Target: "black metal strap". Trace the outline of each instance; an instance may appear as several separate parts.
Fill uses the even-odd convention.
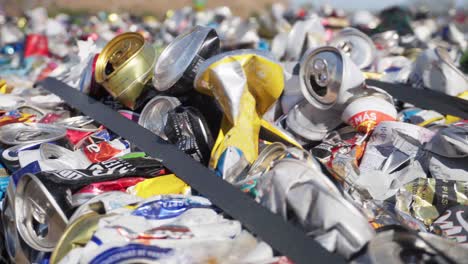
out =
[[[262,206],[233,186],[218,177],[210,170],[194,160],[171,144],[165,143],[162,139],[99,102],[53,78],[48,78],[40,83],[42,87],[60,97],[70,105],[86,114],[137,146],[151,156],[162,160],[164,165],[196,190],[207,197],[216,205],[222,209],[228,214],[239,221],[249,230],[271,245],[276,250],[292,259],[296,263],[342,263],[345,259],[335,254],[331,254],[310,237],[306,236],[304,231],[292,225]]]
[[[380,88],[386,91],[396,98],[404,102],[410,103],[414,105],[425,109],[432,110],[445,114],[453,115],[464,119],[468,119],[468,101],[428,89],[416,89],[406,84],[389,83],[370,79],[366,80],[366,84]]]

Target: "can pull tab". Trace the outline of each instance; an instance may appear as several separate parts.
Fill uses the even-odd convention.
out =
[[[353,49],[353,44],[349,41],[345,41],[339,45],[339,47],[345,54],[350,55]]]
[[[115,69],[119,67],[126,61],[138,50],[138,46],[136,42],[132,41],[126,41],[110,56],[109,61],[113,68]]]
[[[32,140],[44,135],[47,135],[48,133],[43,131],[31,130],[23,130],[16,134],[15,140],[20,141],[27,141]]]
[[[48,230],[48,217],[46,212],[44,208],[37,203],[38,202],[30,198],[27,200],[29,200],[31,207],[29,213],[31,218],[30,227],[35,235],[39,238],[44,238],[47,236]]]

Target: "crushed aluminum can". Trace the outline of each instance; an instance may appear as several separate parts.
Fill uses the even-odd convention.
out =
[[[5,250],[9,259],[13,263],[29,263],[30,261],[35,259],[39,252],[33,249],[27,245],[18,233],[15,222],[15,209],[14,205],[15,195],[15,188],[12,181],[7,190],[7,194],[5,198],[2,203],[1,219],[2,219],[3,232],[5,241]]]
[[[136,176],[151,177],[159,175],[164,171],[159,161],[153,159],[139,158],[125,160],[112,160],[91,165],[88,170],[65,170],[42,172],[35,175],[29,173],[21,176],[17,185],[15,200],[15,220],[18,231],[21,236],[29,246],[37,250],[45,252],[51,252],[55,247],[68,222],[68,218],[72,215],[74,208],[71,194],[83,187],[92,183],[121,178]]]
[[[304,52],[305,52],[309,49],[313,49],[321,46],[325,44],[325,30],[321,23],[321,19],[317,16],[313,16],[308,19],[304,21],[297,21],[292,28],[288,35],[286,51],[286,55],[287,60],[299,60]]]
[[[173,174],[159,176],[151,179],[146,179],[128,188],[127,192],[136,196],[144,198],[149,198],[157,195],[178,194],[188,195],[191,194],[191,190],[189,186],[183,181]]]
[[[79,247],[83,247],[91,238],[96,229],[97,231],[99,220],[105,216],[92,211],[82,215],[68,225],[54,249],[50,259],[50,264],[54,264],[58,263],[72,250]]]
[[[147,103],[143,109],[138,120],[138,124],[154,133],[164,140],[167,140],[167,137],[164,132],[169,112],[174,109],[182,103],[175,97],[163,96],[156,96]]]
[[[248,175],[255,175],[261,173],[265,173],[272,165],[273,161],[277,160],[284,157],[287,153],[286,151],[287,147],[284,144],[277,142],[270,144],[265,146],[255,161],[250,168]]]
[[[156,56],[155,51],[144,39],[139,33],[124,33],[111,40],[101,52],[96,62],[95,76],[96,82],[100,84],[115,98],[127,107],[134,110],[137,106],[137,100],[143,92],[147,84],[151,79],[153,75],[153,70],[156,62],[155,60]]]
[[[395,227],[394,229],[383,230],[377,234],[375,238],[370,241],[366,254],[368,258],[366,263],[396,263],[400,264],[411,262],[458,263],[463,263],[468,257],[468,252],[466,248],[444,239],[438,236],[429,233],[409,231],[402,228]],[[360,263],[359,258],[355,262]]]
[[[307,52],[303,57],[299,67],[300,88],[306,101],[300,103],[290,110],[286,118],[286,125],[288,129],[296,135],[306,140],[315,141],[320,140],[329,132],[341,123],[340,116],[343,109],[350,98],[356,95],[364,92],[364,76],[357,66],[352,62],[350,58],[339,50],[333,47],[321,47]]]
[[[367,243],[376,234],[362,213],[344,198],[336,187],[321,171],[317,161],[312,165],[308,165],[303,161],[290,158],[285,158],[275,163],[271,170],[259,178],[257,187],[260,203],[286,219],[299,224],[323,246],[330,251],[336,251],[348,258],[363,248]],[[315,206],[310,207],[311,203]]]
[[[395,208],[401,211],[412,215],[417,219],[422,221],[429,226],[443,213],[449,208],[460,204],[463,205],[468,203],[468,182],[464,181],[451,181],[428,178],[429,179],[417,179],[410,183],[400,188],[400,189],[396,196],[396,204]]]
[[[462,93],[468,89],[468,79],[453,63],[447,51],[442,48],[436,48],[434,49],[429,49],[421,53],[414,65],[408,81],[413,86],[417,88],[422,88],[424,87],[433,90],[444,93],[451,96],[456,96]]]
[[[359,131],[366,134],[373,130],[376,125],[383,121],[395,121],[397,117],[397,113],[391,97],[379,95],[377,92],[366,96],[359,97],[355,99],[350,99],[351,101],[345,108],[341,117],[343,121],[352,126]]]
[[[273,38],[271,46],[271,53],[279,60],[281,60],[284,56],[286,52],[289,34],[285,32],[280,32]]]
[[[364,76],[350,58],[334,47],[323,47],[311,50],[301,59],[300,76],[302,78],[301,87],[304,96],[311,104],[320,109],[329,109],[336,105],[342,107],[354,94],[349,90],[362,88],[364,81]]]
[[[329,45],[337,48],[350,57],[353,62],[361,69],[365,69],[371,67],[377,55],[375,46],[371,39],[367,35],[360,31],[354,28],[345,28],[337,33],[334,37],[330,42]]]
[[[21,178],[17,186],[14,204],[15,210],[15,223],[19,234],[29,246],[36,250],[41,251],[50,252],[54,249],[56,242],[60,237],[67,224],[67,218],[62,208],[64,203],[66,204],[66,199],[56,199],[51,192],[42,184],[37,176],[32,174],[24,174]]]
[[[201,64],[207,59],[219,53],[220,49],[220,40],[215,30],[211,28],[201,26],[197,26],[188,32],[180,35],[166,47],[159,57],[155,66],[153,84],[156,90],[168,92],[174,94],[180,94],[191,90],[193,86],[193,81]]]
[[[204,164],[208,164],[210,157],[210,153],[214,145],[214,141],[205,119],[196,108],[190,107],[178,106],[167,113],[166,125],[164,127],[164,132],[169,142],[175,145],[179,149],[190,155],[196,160]]]
[[[128,119],[138,123],[140,118],[140,114],[130,111],[126,110],[125,110],[119,110],[118,112],[122,115]]]
[[[220,105],[224,113],[221,129],[211,154],[210,167],[216,168],[223,177],[228,177],[239,174],[239,169],[241,170],[254,161],[258,155],[258,142],[261,124],[261,118],[280,96],[284,86],[283,71],[281,67],[269,53],[252,50],[242,50],[223,53],[209,59],[202,64],[196,77],[194,85],[197,91],[214,96]],[[251,129],[244,129],[247,124]],[[258,69],[256,72],[251,69]]]
[[[41,143],[59,140],[65,137],[66,133],[66,129],[58,126],[47,124],[31,123],[33,124],[18,123],[14,123],[16,124],[11,124],[0,127],[0,142],[9,145],[17,145],[24,144]]]

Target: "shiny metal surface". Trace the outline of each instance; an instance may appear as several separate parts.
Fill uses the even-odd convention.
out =
[[[344,70],[342,54],[336,48],[330,47],[323,47],[312,50],[305,54],[301,62],[300,75],[301,76],[303,85],[301,87],[304,95],[309,102],[319,109],[329,109],[334,105],[337,99],[340,88],[342,84]]]
[[[18,182],[14,204],[15,208],[15,221],[18,232],[27,244],[34,249],[39,251],[50,252],[54,249],[57,243],[66,227],[68,221],[66,216],[50,193],[35,175],[31,174],[25,174]]]
[[[33,123],[15,123],[0,127],[0,142],[9,145],[29,144],[47,142],[57,140],[65,137],[66,133],[66,129],[62,127],[49,124]]]
[[[136,100],[140,95],[148,82],[152,78],[156,57],[156,53],[153,47],[146,42],[141,34],[129,32],[120,35],[111,40],[100,53],[96,63],[95,76],[96,81],[100,84],[115,98],[131,109],[135,107]]]

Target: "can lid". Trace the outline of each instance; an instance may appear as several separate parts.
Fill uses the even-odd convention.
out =
[[[144,45],[144,38],[138,33],[131,32],[127,32],[120,35],[114,38],[107,44],[99,55],[96,63],[95,74],[95,78],[98,83],[103,83],[115,74],[118,70],[128,63],[131,59],[137,55],[139,50],[143,49]]]
[[[154,79],[153,83],[156,89],[160,91],[165,91],[171,88],[183,75],[199,52],[209,34],[213,34],[214,29],[208,27],[196,26],[191,30],[184,34],[180,35],[166,47],[159,57],[154,70]]]
[[[330,45],[336,47],[341,50],[344,54],[348,55],[355,64],[361,69],[367,68],[372,64],[376,57],[376,50],[373,42],[367,35],[360,31],[354,28],[345,28],[339,32],[333,39],[330,43]]]
[[[35,124],[15,123],[0,127],[0,142],[9,145],[16,145],[21,144],[36,143],[47,142],[57,140],[65,137],[66,133],[66,129],[63,127],[47,124],[33,123]]]
[[[343,72],[344,72],[343,59],[342,55],[339,50],[333,47],[322,47],[310,51],[306,53],[301,61],[300,66],[301,89],[304,96],[311,104],[320,109],[328,109],[333,106],[337,99],[340,88],[342,84]]]
[[[168,139],[164,132],[164,130],[167,120],[168,112],[174,109],[182,103],[175,97],[163,96],[156,96],[146,104],[141,113],[139,119],[138,124],[149,130],[160,137],[166,140]]]
[[[68,222],[67,218],[55,199],[52,195],[42,183],[36,175],[28,174],[22,176],[18,183],[15,200],[15,219],[17,230],[26,243],[31,247],[40,251],[51,252],[55,247]]]

